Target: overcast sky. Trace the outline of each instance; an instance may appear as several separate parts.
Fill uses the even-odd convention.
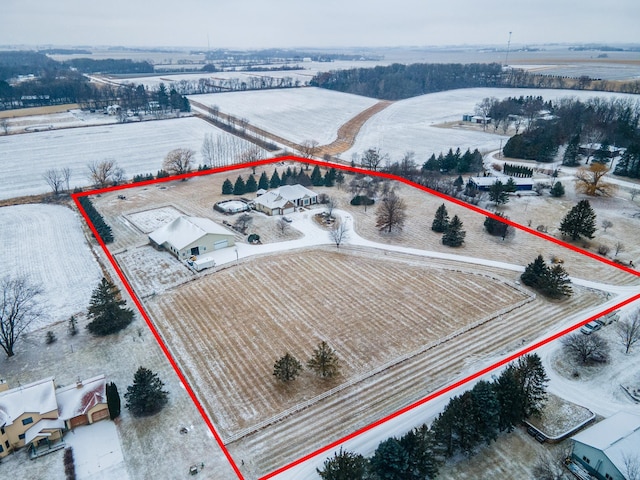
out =
[[[510,30],[513,44],[570,43],[598,42],[615,43],[640,43],[640,0],[322,0],[0,0],[0,45],[98,45],[206,47],[209,40],[211,48],[239,47],[244,48],[286,47],[379,46],[490,44],[506,44]]]

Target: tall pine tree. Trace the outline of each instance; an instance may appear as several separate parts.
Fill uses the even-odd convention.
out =
[[[269,189],[269,180],[265,171],[263,171],[259,179],[258,184],[258,189],[267,190]]]
[[[222,186],[222,194],[225,195],[229,195],[233,194],[233,186],[232,182],[228,179],[225,179]]]
[[[338,359],[333,349],[323,341],[322,341],[313,352],[312,356],[307,363],[307,367],[312,370],[318,375],[324,378],[330,378],[336,376],[339,372],[340,367]]]
[[[582,236],[592,239],[596,230],[596,215],[588,200],[580,200],[567,214],[562,221],[560,227],[560,231],[565,235],[570,236],[573,242]]]
[[[335,453],[333,458],[326,459],[322,469],[315,469],[323,480],[362,480],[366,478],[367,468],[368,462],[362,455],[342,450],[342,447],[339,452]]]
[[[119,289],[104,277],[98,287],[93,291],[88,312],[88,318],[92,321],[87,325],[87,329],[94,335],[102,336],[118,332],[123,329],[131,323],[134,315],[132,310],[123,307],[126,302],[120,298],[120,294]]]
[[[254,176],[250,174],[245,185],[245,192],[248,193],[252,193],[257,191],[258,189],[257,183]]]
[[[293,355],[287,353],[275,362],[273,374],[277,379],[284,382],[288,382],[294,380],[300,372],[302,365]]]
[[[278,188],[281,184],[281,180],[277,170],[276,168],[270,179],[269,186],[272,189]]]
[[[445,232],[449,224],[449,218],[447,210],[445,204],[441,204],[436,211],[434,219],[432,223],[431,229],[437,233],[441,233]]]
[[[121,401],[119,393],[117,387],[114,383],[110,382],[106,384],[105,390],[107,403],[110,416],[110,419],[113,420],[119,416],[121,412]]]
[[[246,185],[244,181],[240,175],[239,175],[236,180],[235,185],[234,183],[233,194],[236,195],[242,195],[247,192],[246,191]]]
[[[160,411],[168,403],[168,391],[163,390],[164,384],[159,378],[157,374],[143,367],[139,367],[134,376],[133,384],[127,387],[127,391],[124,395],[126,402],[125,407],[135,416],[145,416],[152,415]]]
[[[457,247],[461,246],[465,239],[466,233],[462,228],[463,224],[457,215],[454,216],[449,223],[443,235],[442,240],[442,244],[453,247]]]

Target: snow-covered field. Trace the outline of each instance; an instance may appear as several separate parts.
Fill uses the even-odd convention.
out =
[[[369,148],[380,148],[381,153],[389,154],[392,161],[397,161],[408,151],[415,151],[417,162],[422,163],[432,154],[446,153],[449,148],[465,150],[478,148],[482,152],[496,150],[508,140],[508,136],[494,134],[490,125],[486,132],[451,128],[439,128],[434,125],[461,120],[463,114],[473,113],[477,104],[487,97],[506,98],[532,95],[541,96],[546,100],[553,100],[565,97],[574,97],[582,100],[594,97],[609,98],[628,98],[636,102],[639,96],[602,92],[544,89],[472,88],[433,93],[398,101],[369,119],[360,131],[352,148],[339,156],[344,160],[350,161],[353,153],[362,153]],[[234,114],[233,110],[227,112]]]
[[[101,270],[95,258],[87,245],[81,226],[82,218],[67,207],[55,205],[27,204],[0,208],[0,265],[2,265],[2,276],[8,275],[12,278],[22,275],[26,276],[35,284],[42,286],[43,292],[41,304],[48,315],[36,324],[32,325],[32,329],[41,328],[51,322],[66,320],[72,315],[86,310],[93,290],[98,284],[102,276]]]
[[[315,140],[321,145],[329,143],[336,139],[337,130],[340,126],[363,110],[377,103],[375,99],[317,88],[300,88],[296,89],[263,90],[200,95],[188,97],[209,106],[218,106],[221,112],[227,113],[239,118],[247,118],[251,124],[294,142],[301,143],[307,140]]]
[[[119,124],[48,131],[0,137],[0,176],[3,180],[3,187],[0,192],[0,200],[27,195],[41,194],[51,191],[42,175],[49,169],[67,167],[71,169],[71,188],[90,185],[88,165],[94,161],[115,160],[129,178],[136,174],[155,173],[162,167],[163,160],[167,153],[176,148],[189,148],[195,151],[195,165],[203,163],[200,152],[205,135],[210,134],[216,136],[231,135],[197,118],[185,118],[127,124]]]
[[[79,109],[71,109],[64,112],[51,114],[33,115],[17,117],[9,117],[7,120],[8,133],[27,132],[35,132],[44,131],[62,128],[79,127],[118,123],[118,117],[111,115],[105,115],[101,112],[93,113]]]

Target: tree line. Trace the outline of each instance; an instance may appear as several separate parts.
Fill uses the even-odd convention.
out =
[[[344,181],[344,173],[333,168],[327,169],[323,175],[318,165],[315,165],[310,175],[307,173],[308,169],[308,164],[305,169],[302,165],[299,170],[295,166],[293,169],[289,166],[280,176],[276,168],[270,178],[264,170],[257,181],[254,175],[250,174],[245,181],[240,174],[236,179],[234,184],[228,178],[223,182],[222,189],[222,195],[241,195],[245,193],[251,193],[260,190],[274,189],[284,185],[293,185],[298,184],[306,187],[313,186],[319,187],[320,186],[332,187],[337,184],[341,185]]]
[[[322,469],[316,469],[322,480],[423,480],[436,478],[440,468],[445,461],[459,454],[470,457],[483,445],[487,445],[496,440],[500,432],[510,432],[525,419],[542,411],[547,399],[546,387],[548,379],[538,354],[528,354],[507,365],[498,377],[490,381],[480,380],[470,390],[452,398],[444,409],[430,425],[424,424],[412,430],[399,438],[392,437],[380,442],[372,457],[368,458],[356,453],[341,450],[325,461]]]

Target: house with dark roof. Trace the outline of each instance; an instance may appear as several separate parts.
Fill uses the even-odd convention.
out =
[[[53,376],[26,385],[9,389],[5,382],[0,383],[0,459],[11,452],[26,446],[30,448],[32,457],[64,448],[63,433],[77,426],[87,424],[109,417],[105,388],[106,388],[104,374],[84,381],[79,381],[67,387],[56,388]]]

